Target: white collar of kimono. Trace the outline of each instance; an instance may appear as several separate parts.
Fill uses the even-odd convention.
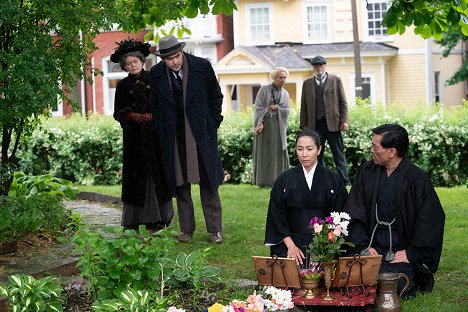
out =
[[[311,188],[316,167],[317,167],[318,161],[316,161],[316,162],[310,171],[311,172],[307,172],[307,170],[302,165],[303,170],[309,190],[311,190]]]

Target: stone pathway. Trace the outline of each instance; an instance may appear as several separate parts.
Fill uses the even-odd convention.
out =
[[[26,274],[38,277],[47,272],[56,275],[67,276],[76,274],[75,264],[79,256],[73,250],[72,246],[67,243],[61,243],[39,239],[20,241],[17,252],[3,255],[0,255],[0,282],[6,282],[9,275],[16,274]],[[82,216],[84,222],[88,224],[93,228],[99,228],[109,225],[120,225],[121,213],[121,208],[117,204],[120,199],[107,196],[101,197],[95,194],[93,196],[80,194],[81,200],[63,202],[66,208],[78,213]],[[96,200],[101,200],[106,202],[88,201],[83,199],[90,198]]]

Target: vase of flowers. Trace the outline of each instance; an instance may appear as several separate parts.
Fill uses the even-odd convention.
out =
[[[327,295],[323,298],[326,300],[331,300],[332,298],[329,293],[329,289],[331,285],[334,264],[340,253],[345,252],[342,248],[343,245],[354,246],[351,242],[346,242],[344,237],[348,235],[348,228],[350,217],[347,213],[341,212],[332,212],[331,214],[323,219],[321,218],[315,217],[310,220],[309,226],[312,230],[313,235],[313,239],[308,248],[308,252],[312,261],[320,261],[323,267],[325,279],[325,285],[327,289]]]
[[[301,287],[304,292],[302,296],[308,299],[315,298],[316,296],[315,291],[319,286],[320,281],[322,276],[322,270],[320,262],[315,262],[307,262],[306,265],[307,268],[299,270],[299,272]]]

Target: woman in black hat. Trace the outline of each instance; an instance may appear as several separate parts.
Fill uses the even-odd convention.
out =
[[[149,44],[129,39],[120,42],[115,52],[111,56],[111,61],[120,64],[121,68],[129,73],[127,77],[118,82],[115,95],[114,117],[120,124],[123,130],[123,164],[122,199],[123,203],[122,226],[129,228],[136,228],[143,223],[150,230],[156,230],[169,225],[174,214],[171,198],[162,167],[159,146],[159,140],[152,128],[153,117],[149,110],[149,73],[142,68],[149,53]]]

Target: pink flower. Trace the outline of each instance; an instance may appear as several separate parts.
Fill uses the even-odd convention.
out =
[[[339,225],[337,225],[334,230],[333,233],[335,236],[340,236],[342,232],[342,227]]]
[[[316,233],[318,233],[322,231],[323,225],[321,224],[315,223],[313,226],[315,234]]]
[[[333,232],[328,232],[328,240],[331,240],[329,241],[334,242],[335,236]]]

